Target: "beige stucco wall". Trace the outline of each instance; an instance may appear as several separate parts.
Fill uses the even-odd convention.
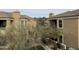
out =
[[[78,49],[79,47],[79,15],[78,17]]]
[[[19,29],[21,20],[20,17],[21,16],[20,12],[13,12],[12,15],[13,19],[14,17],[13,22],[13,26],[17,29]]]
[[[27,21],[26,25],[27,29],[31,31],[32,29],[33,31],[33,27],[34,29],[37,25],[37,21],[33,20],[35,19],[30,19],[32,20]]]
[[[78,48],[78,19],[77,18],[73,18],[71,19],[65,19],[64,22],[64,29],[63,27],[64,35],[64,43],[69,47]]]

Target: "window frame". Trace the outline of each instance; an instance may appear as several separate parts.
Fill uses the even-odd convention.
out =
[[[62,42],[64,45],[64,35],[63,34],[59,36],[62,36]],[[60,42],[59,37],[58,39],[59,44]]]
[[[8,21],[4,20],[0,20],[1,21],[3,22],[0,24],[0,28],[6,28],[7,23],[6,22]],[[1,24],[2,24],[2,25],[1,26]]]
[[[60,18],[58,19],[57,20],[57,28],[59,29],[63,29],[64,23],[63,24],[63,20],[64,19]],[[62,27],[59,27],[59,21],[62,20]]]

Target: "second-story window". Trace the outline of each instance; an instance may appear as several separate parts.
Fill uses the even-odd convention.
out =
[[[59,27],[62,28],[62,20],[59,20]]]
[[[58,28],[61,29],[63,28],[63,21],[64,20],[60,19],[58,21]]]

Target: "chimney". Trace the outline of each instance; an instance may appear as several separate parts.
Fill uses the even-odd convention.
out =
[[[18,11],[14,11],[12,14],[13,18],[15,19],[19,19],[20,17],[20,12]]]
[[[54,15],[53,13],[49,13],[49,18],[48,16],[49,20],[53,20],[52,19]]]
[[[54,14],[53,13],[49,13],[49,18],[52,18]]]
[[[20,27],[20,20],[21,22],[20,17],[21,16],[19,11],[14,11],[13,13],[12,11],[12,16],[14,19],[13,20],[13,24],[12,22],[14,29],[15,27],[18,31]]]

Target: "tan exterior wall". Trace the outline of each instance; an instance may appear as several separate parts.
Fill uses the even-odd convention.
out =
[[[71,19],[65,19],[64,22],[64,29],[63,27],[64,35],[64,42],[67,46],[68,47],[78,48],[78,19],[77,18],[73,19],[75,18]]]
[[[78,49],[79,47],[79,15],[78,17]]]
[[[20,15],[21,17],[20,12],[13,12],[12,15],[13,19],[14,17],[13,22],[13,26],[17,29],[19,29],[21,20],[20,19]]]
[[[15,11],[13,12],[12,13],[12,18],[0,18],[2,20],[6,20],[6,28],[5,29],[0,31],[1,36],[3,33],[4,35],[8,34],[8,35],[12,33],[12,36],[14,34],[15,35],[19,33],[20,29],[24,28],[22,26],[21,28],[22,22],[21,23],[22,19],[24,21],[23,25],[26,26],[26,30],[27,28],[30,32],[31,31],[37,26],[37,21],[30,17],[25,16],[28,18],[26,19],[27,18],[21,19],[21,17],[22,17],[20,12],[16,11]]]
[[[26,28],[28,31],[32,31],[36,28],[37,24],[37,21],[33,19],[31,19],[27,21],[26,24]]]

